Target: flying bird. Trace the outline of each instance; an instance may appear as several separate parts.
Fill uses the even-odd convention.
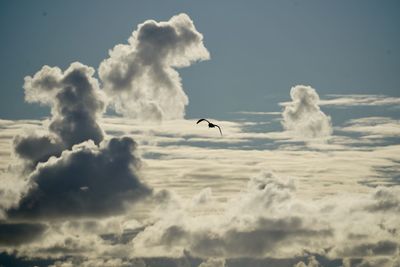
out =
[[[222,132],[220,126],[217,125],[212,123],[206,119],[203,118],[203,119],[198,120],[196,124],[198,124],[203,121],[206,121],[208,123],[208,127],[211,128],[215,128],[216,126],[219,130],[222,137]]]

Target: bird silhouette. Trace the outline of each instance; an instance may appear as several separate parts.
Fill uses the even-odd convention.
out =
[[[208,127],[211,128],[215,128],[216,126],[219,130],[222,137],[222,132],[220,126],[217,125],[212,123],[206,119],[203,118],[203,119],[198,120],[196,124],[198,124],[203,121],[206,121],[208,123]]]

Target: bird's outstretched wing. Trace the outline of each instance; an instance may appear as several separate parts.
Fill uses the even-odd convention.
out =
[[[222,137],[222,132],[220,126],[214,124],[216,128],[217,127],[219,130]]]
[[[196,124],[198,124],[203,121],[205,121],[209,123],[210,123],[208,120],[203,118],[203,119],[198,120]]]

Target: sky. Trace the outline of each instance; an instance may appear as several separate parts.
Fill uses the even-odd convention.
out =
[[[140,266],[144,267],[171,266],[199,267],[264,266],[327,267],[400,266],[400,107],[400,53],[400,4],[395,1],[170,1],[40,1],[4,1],[0,2],[0,88],[0,266]],[[205,121],[195,124],[199,118],[207,118],[212,124]]]
[[[138,24],[148,19],[165,20],[178,13],[185,12],[193,19],[198,30],[205,35],[204,42],[213,59],[179,71],[192,104],[187,107],[187,118],[203,116],[234,119],[230,113],[239,110],[267,111],[280,109],[275,103],[285,100],[291,87],[297,84],[312,85],[321,94],[382,94],[398,97],[400,55],[398,50],[400,39],[398,14],[399,8],[397,1],[387,1],[383,4],[378,1],[336,1],[332,3],[323,3],[317,1],[233,1],[121,1],[117,4],[108,1],[84,2],[69,1],[62,4],[46,1],[27,3],[20,1],[2,1],[0,11],[2,41],[0,50],[2,60],[0,64],[2,93],[0,112],[4,118],[17,119],[44,117],[48,114],[48,109],[23,104],[22,77],[33,74],[45,64],[65,68],[75,60],[96,68],[115,44],[124,42]],[[203,103],[208,103],[207,112],[203,107]]]

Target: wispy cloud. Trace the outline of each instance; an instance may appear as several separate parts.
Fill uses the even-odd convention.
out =
[[[331,99],[323,99],[319,101],[319,105],[324,106],[335,106],[339,107],[341,106],[345,107],[352,106],[383,106],[400,105],[400,97],[391,97],[383,95],[367,95],[357,94],[359,95],[354,94],[344,95],[332,94],[326,96]]]
[[[234,114],[249,115],[268,115],[277,116],[281,115],[281,112],[264,112],[248,111],[236,111],[238,112],[233,112]]]
[[[395,106],[400,104],[400,97],[392,97],[384,95],[379,95],[357,94],[326,94],[327,99],[319,99],[317,104],[321,106],[338,107],[343,107],[364,106]],[[286,107],[291,102],[280,102],[279,105]]]
[[[400,137],[400,121],[393,119],[385,117],[365,117],[367,118],[353,119],[347,122],[345,126],[340,129],[341,131],[348,132],[353,132],[361,134],[365,138],[375,139],[379,139],[391,137]]]

